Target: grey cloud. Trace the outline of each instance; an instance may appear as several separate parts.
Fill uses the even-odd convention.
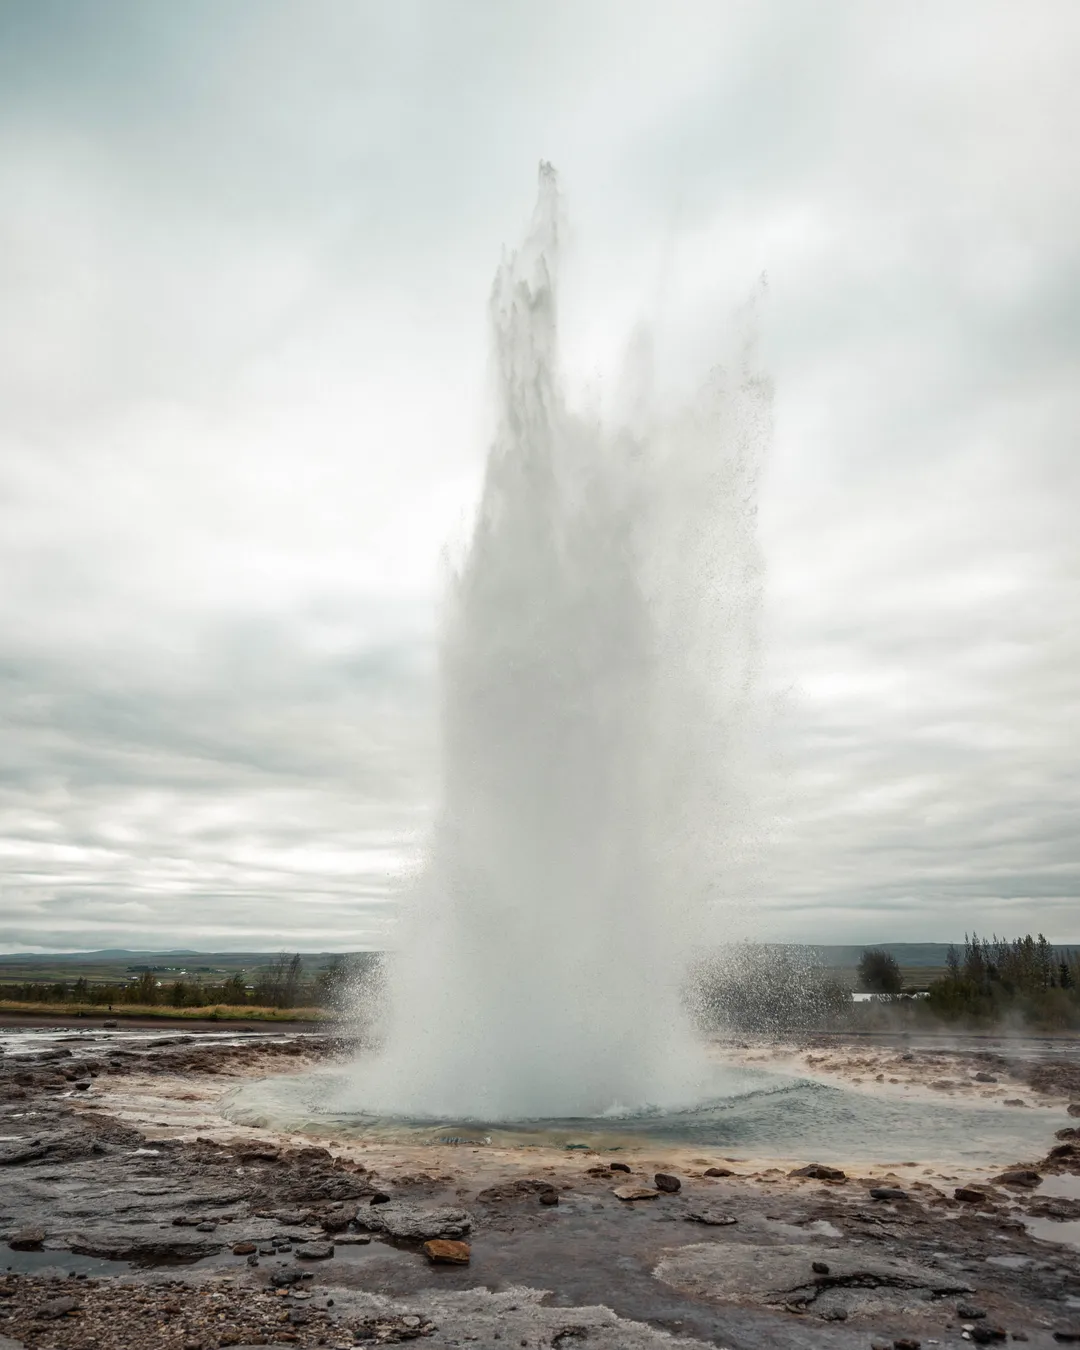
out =
[[[770,274],[764,345],[778,388],[776,443],[764,485],[761,522],[768,563],[768,677],[779,778],[766,832],[761,921],[779,937],[948,938],[985,921],[1073,940],[1080,896],[1076,748],[1080,550],[1075,537],[1080,180],[1067,171],[1080,119],[1074,76],[1080,15],[1070,0],[877,7],[841,0],[718,7],[707,3],[401,4],[109,1],[91,6],[44,0],[0,11],[0,526],[0,944],[115,945],[246,945],[379,943],[435,796],[433,648],[441,546],[466,519],[484,445],[484,303],[499,247],[518,236],[541,155],[564,171],[571,223],[565,322],[571,378],[587,386],[634,321],[657,312],[662,385],[680,391],[700,378],[758,271]]]

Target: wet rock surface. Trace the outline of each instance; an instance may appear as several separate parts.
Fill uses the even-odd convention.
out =
[[[151,1137],[96,1106],[98,1079],[155,1073],[182,1088],[196,1078],[282,1071],[296,1056],[284,1045],[207,1046],[184,1034],[137,1049],[82,1045],[70,1054],[0,1055],[0,1269],[0,1341],[69,1350],[214,1349],[219,1346],[396,1344],[627,1347],[723,1345],[738,1350],[938,1343],[954,1347],[1002,1334],[1049,1347],[1080,1331],[1080,1250],[1024,1231],[1027,1216],[1068,1226],[1080,1202],[1050,1190],[1080,1172],[1076,1133],[1047,1112],[1046,1157],[1012,1160],[996,1177],[921,1180],[917,1171],[863,1177],[857,1168],[815,1164],[762,1171],[669,1157],[613,1162],[591,1150],[535,1168],[542,1174],[469,1185],[469,1176],[379,1175],[378,1166],[330,1147],[255,1134],[225,1144],[208,1138]],[[432,1259],[423,1244],[466,1249],[469,1263]],[[1072,1081],[1057,1063],[1042,1068],[1056,1090]],[[330,1040],[304,1049],[307,1060],[335,1052]],[[637,1193],[649,1203],[626,1203],[619,1192]]]

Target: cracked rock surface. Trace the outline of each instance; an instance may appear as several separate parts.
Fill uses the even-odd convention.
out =
[[[191,1034],[113,1047],[84,1036],[68,1053],[0,1054],[0,1350],[205,1350],[258,1344],[303,1347],[419,1343],[435,1347],[726,1347],[730,1350],[857,1350],[904,1341],[963,1348],[962,1306],[986,1310],[979,1322],[1044,1350],[1080,1329],[1080,1250],[1043,1232],[1068,1234],[1080,1195],[1080,1137],[1048,1110],[1044,1157],[1003,1159],[983,1176],[949,1176],[907,1163],[862,1176],[858,1168],[699,1157],[653,1142],[605,1154],[548,1149],[406,1148],[362,1141],[349,1146],[241,1126],[181,1128],[167,1103],[212,1102],[240,1075],[280,1072],[335,1054],[335,1042],[263,1037],[207,1045]],[[432,1265],[423,1254],[424,1241],[469,1239],[469,1265]],[[1014,1188],[991,1179],[1022,1171],[1030,1183]],[[620,1200],[623,1185],[649,1194],[647,1204]],[[1041,1077],[1060,1089],[1064,1074],[1057,1060]],[[679,1182],[660,1192],[657,1173]]]

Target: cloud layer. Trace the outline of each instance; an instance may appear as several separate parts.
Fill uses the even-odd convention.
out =
[[[845,940],[951,938],[978,924],[1078,940],[1079,533],[1080,180],[1069,168],[1080,122],[1080,11],[1068,0],[867,6],[859,3],[486,5],[299,3],[109,0],[89,8],[45,0],[0,11],[0,738],[0,946],[379,946],[437,793],[432,667],[443,546],[461,537],[486,444],[484,301],[500,248],[520,235],[539,157],[559,164],[571,220],[565,332],[569,373],[584,397],[601,401],[627,332],[644,316],[657,329],[661,385],[674,398],[704,376],[757,274],[768,271],[765,356],[777,386],[777,430],[761,501],[779,804],[770,816],[761,923],[775,936]]]

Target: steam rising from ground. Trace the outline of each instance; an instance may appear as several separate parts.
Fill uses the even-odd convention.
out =
[[[410,915],[411,928],[391,975],[391,1001],[384,1053],[350,1088],[359,1109],[416,1116],[565,1117],[692,1101],[699,1094],[699,1058],[681,994],[686,970],[709,910],[745,907],[745,866],[754,818],[747,789],[754,737],[761,568],[755,530],[755,485],[769,423],[769,390],[746,351],[733,375],[715,374],[691,406],[663,418],[649,405],[647,342],[639,341],[627,376],[628,406],[612,427],[577,416],[569,409],[559,366],[557,300],[559,200],[554,172],[542,165],[537,209],[524,246],[499,268],[491,301],[497,385],[497,425],[471,545],[448,601],[442,647],[443,802]]]

